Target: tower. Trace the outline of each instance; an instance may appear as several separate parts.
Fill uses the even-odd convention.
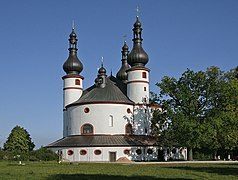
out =
[[[127,61],[131,68],[127,70],[128,79],[127,86],[127,96],[133,101],[138,104],[148,104],[149,102],[149,75],[150,69],[146,68],[145,66],[147,63],[149,59],[147,53],[143,50],[142,45],[142,40],[143,42],[142,35],[141,21],[140,23],[139,18],[137,15],[136,20],[135,24],[134,22],[133,35],[134,35],[133,42],[133,47],[131,51],[128,55]]]
[[[82,94],[83,90],[83,81],[84,77],[80,75],[83,69],[83,65],[77,56],[77,36],[74,30],[74,27],[72,27],[72,31],[69,36],[69,46],[68,51],[69,49],[69,55],[67,59],[63,65],[63,68],[66,73],[66,75],[62,77],[63,81],[64,81],[63,90],[63,100],[64,120],[64,128],[63,137],[67,136],[68,132],[67,128],[68,126],[68,119],[66,110],[66,106],[74,102],[80,98]]]

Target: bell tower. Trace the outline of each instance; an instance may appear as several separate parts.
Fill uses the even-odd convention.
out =
[[[138,104],[148,104],[149,102],[149,75],[150,69],[146,68],[145,66],[148,62],[149,58],[147,54],[142,47],[142,41],[143,41],[142,37],[142,33],[141,22],[140,23],[139,18],[137,15],[136,20],[135,24],[134,22],[133,35],[134,35],[133,42],[133,47],[131,51],[128,55],[127,61],[131,68],[127,70],[128,79],[127,84],[127,96],[133,101]]]
[[[64,120],[64,124],[63,137],[67,136],[68,128],[68,119],[66,110],[66,106],[74,102],[80,98],[83,92],[83,81],[84,77],[80,75],[83,69],[83,65],[77,56],[77,40],[78,42],[77,36],[74,30],[74,24],[72,27],[72,31],[69,36],[69,46],[68,51],[69,49],[69,55],[67,59],[63,65],[63,70],[65,71],[66,75],[62,77],[63,81],[64,81],[63,90],[63,100]]]

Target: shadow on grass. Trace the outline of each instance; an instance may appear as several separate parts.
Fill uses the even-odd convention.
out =
[[[70,179],[75,180],[73,179],[88,180],[94,179],[101,180],[134,180],[156,180],[173,180],[177,179],[182,180],[186,180],[183,178],[158,178],[151,176],[125,176],[111,175],[93,174],[55,174],[57,175],[53,175],[47,178],[49,180],[72,180]]]
[[[165,167],[171,169],[187,170],[191,171],[204,172],[213,174],[224,175],[230,175],[237,176],[238,178],[238,164],[228,164],[230,165],[226,167],[225,165],[223,168],[221,163],[220,167],[215,167],[217,166],[211,167],[191,167],[187,166],[181,167]]]

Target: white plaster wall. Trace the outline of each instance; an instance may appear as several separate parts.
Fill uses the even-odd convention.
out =
[[[149,103],[149,85],[148,83],[138,82],[135,82],[127,84],[127,95],[129,99],[136,103],[145,103],[143,102]],[[146,87],[146,91],[144,91],[144,87]],[[146,101],[144,101],[144,99],[145,97]]]
[[[106,161],[110,162],[110,155],[109,157],[110,152],[116,152],[116,160],[117,160],[122,157],[126,157],[130,160],[137,161],[146,161],[157,160],[157,148],[152,146],[150,147],[85,147],[59,148],[50,148],[56,153],[57,153],[62,150],[62,161],[78,162],[91,161]],[[86,150],[88,154],[84,155],[80,155],[80,150]],[[95,155],[94,152],[96,150],[101,150],[102,153],[99,155]],[[142,154],[138,155],[136,152],[137,148],[142,150]],[[124,154],[124,150],[126,150],[126,149],[130,150],[130,155]],[[154,151],[153,152],[152,154],[148,154],[147,151],[150,148]],[[72,155],[68,155],[68,150],[71,150],[75,153]]]
[[[141,103],[145,100],[143,99],[146,98],[146,103],[149,103],[149,72],[145,70],[134,70],[132,71],[128,71],[128,76],[127,91],[127,95],[130,99],[136,103]],[[142,76],[142,72],[145,72],[146,74],[146,78],[143,78]],[[146,89],[146,91],[144,91],[144,86]]]
[[[63,104],[64,108],[68,105],[74,102],[80,98],[82,94],[83,90],[83,82],[81,78],[66,78],[64,80],[64,87]],[[75,85],[75,80],[78,79],[80,81],[80,85]],[[79,89],[72,89],[74,88],[81,88]]]
[[[63,137],[66,137],[67,135],[67,128],[66,130],[67,126],[67,112],[65,109],[63,112]]]
[[[94,134],[125,134],[125,126],[128,122],[132,115],[132,113],[127,113],[127,109],[129,108],[133,113],[133,106],[131,105],[117,104],[87,104],[89,105],[84,105],[69,107],[68,110],[68,121],[70,121],[68,124],[69,128],[68,135],[80,135],[81,133],[81,127],[85,124],[91,124],[94,128]],[[113,126],[110,126],[109,120],[111,115],[113,118]],[[89,112],[85,114],[84,110],[85,108],[89,108]]]
[[[128,73],[128,82],[138,80],[143,80],[149,82],[149,72],[145,70],[134,70],[126,72]],[[145,72],[146,74],[146,78],[142,78],[142,73]]]

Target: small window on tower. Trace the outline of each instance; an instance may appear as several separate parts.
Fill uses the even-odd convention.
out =
[[[80,85],[80,80],[78,79],[75,80],[75,85]]]
[[[146,91],[146,87],[144,87],[144,91]]]
[[[147,76],[146,72],[142,72],[142,78],[147,78]]]

